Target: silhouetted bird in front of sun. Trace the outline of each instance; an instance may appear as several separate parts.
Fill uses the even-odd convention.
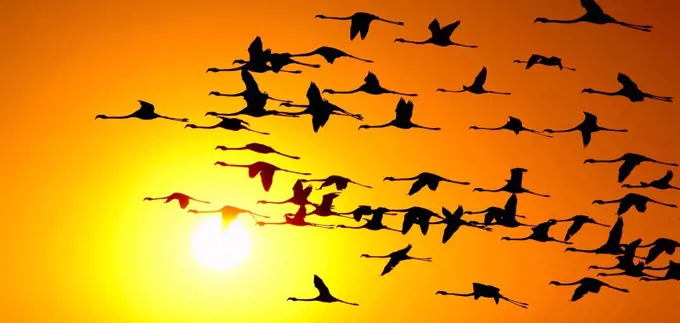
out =
[[[235,131],[244,130],[256,133],[266,135],[270,133],[257,131],[252,129],[248,127],[249,123],[243,120],[237,118],[217,117],[222,120],[218,123],[211,126],[201,126],[193,124],[189,124],[185,125],[185,128],[198,129],[214,129],[221,128],[226,130]]]
[[[611,227],[608,225],[602,224],[596,221],[590,217],[583,215],[577,215],[568,219],[560,220],[555,221],[558,222],[572,222],[572,225],[568,229],[564,239],[565,241],[569,241],[574,235],[580,231],[584,224],[592,224],[605,227]]]
[[[394,94],[406,96],[417,96],[417,94],[412,94],[399,92],[391,90],[385,88],[381,85],[379,80],[376,75],[369,71],[367,75],[364,79],[364,84],[357,88],[353,90],[343,91],[339,91],[331,89],[324,89],[322,93],[337,94],[350,94],[354,93],[361,92],[367,93],[373,95],[390,94]]]
[[[645,156],[633,153],[626,153],[620,157],[616,159],[610,160],[602,160],[588,159],[584,161],[585,164],[590,163],[614,163],[622,161],[624,162],[620,167],[618,171],[618,182],[620,183],[624,182],[626,178],[630,175],[634,168],[644,162],[648,162],[660,164],[677,167],[678,164],[659,161]]]
[[[395,39],[395,42],[408,43],[420,45],[427,44],[432,44],[438,46],[444,47],[449,46],[456,46],[472,48],[477,48],[477,45],[467,45],[454,42],[450,39],[453,33],[457,28],[460,25],[461,21],[459,20],[447,25],[442,28],[439,22],[436,18],[427,26],[431,34],[430,38],[423,41],[417,41],[407,40],[400,38]]]
[[[292,113],[292,115],[299,115],[308,114],[312,116],[312,123],[314,132],[317,133],[320,128],[326,125],[331,115],[339,115],[351,117],[361,121],[364,118],[359,114],[352,114],[322,98],[321,93],[317,85],[313,82],[311,82],[306,94],[308,105],[303,105],[288,103],[281,103],[282,106],[305,108],[305,111]]]
[[[525,217],[517,214],[517,209],[518,199],[516,194],[512,194],[506,202],[504,208],[501,208],[493,206],[481,211],[474,212],[470,211],[465,211],[465,214],[485,214],[484,225],[488,226],[493,225],[500,225],[505,227],[514,228],[521,226],[533,226],[518,222],[516,218],[525,218]],[[474,224],[478,222],[475,221],[470,221]]]
[[[583,22],[601,25],[608,24],[617,24],[625,27],[647,32],[651,32],[652,26],[646,25],[639,25],[620,21],[605,13],[597,3],[593,0],[580,0],[581,5],[587,12],[581,17],[569,20],[560,20],[544,18],[536,18],[534,22],[547,23],[573,24]]]
[[[500,289],[494,286],[478,283],[474,282],[473,285],[473,292],[468,294],[454,293],[443,291],[438,291],[434,294],[439,295],[451,296],[468,297],[474,297],[475,301],[481,298],[493,298],[497,305],[501,299],[506,301],[514,305],[524,308],[528,307],[528,303],[519,302],[511,299],[504,296],[500,293]]]
[[[446,243],[458,230],[462,226],[466,226],[481,229],[487,231],[493,230],[483,225],[473,223],[462,219],[462,216],[465,214],[462,206],[458,206],[456,210],[452,213],[443,206],[442,211],[444,218],[441,222],[435,222],[431,224],[446,224],[444,231],[443,229],[442,243]]]
[[[667,270],[667,271],[664,277],[659,277],[648,275],[648,277],[643,277],[639,280],[644,281],[655,281],[676,280],[680,280],[680,264],[673,261],[670,261],[668,266],[660,268],[647,268],[647,270]]]
[[[591,141],[592,135],[593,133],[601,131],[620,132],[628,132],[628,129],[614,129],[602,127],[598,125],[598,118],[591,113],[587,112],[583,112],[585,116],[585,120],[575,127],[565,130],[561,130],[545,129],[544,132],[551,133],[563,133],[577,131],[581,131],[583,146],[587,147]]]
[[[552,136],[544,134],[535,130],[524,127],[522,122],[520,119],[510,116],[509,115],[509,120],[503,125],[499,127],[493,128],[474,126],[470,126],[470,130],[486,130],[490,131],[505,130],[509,130],[513,132],[517,135],[521,132],[524,131],[536,134],[542,136],[552,138]]]
[[[159,118],[175,121],[184,122],[188,122],[190,119],[182,118],[174,118],[160,115],[156,113],[154,105],[146,101],[138,100],[140,104],[139,109],[131,114],[124,116],[110,116],[101,114],[96,116],[95,119],[122,119],[135,118],[143,120],[151,120]]]
[[[222,228],[225,228],[240,214],[246,213],[251,215],[251,216],[256,222],[258,221],[256,217],[269,218],[269,216],[261,215],[248,210],[235,207],[227,205],[217,210],[198,210],[192,209],[187,212],[197,214],[216,213],[221,213]]]
[[[381,276],[383,276],[391,272],[401,261],[408,260],[417,260],[429,262],[433,259],[429,258],[422,258],[412,257],[407,254],[412,249],[412,245],[408,243],[408,246],[404,248],[384,256],[377,256],[365,254],[360,255],[363,258],[388,258],[390,259],[382,271]]]
[[[553,237],[549,236],[549,229],[558,222],[553,219],[544,222],[539,224],[531,228],[532,232],[529,236],[522,238],[518,238],[504,237],[500,240],[517,241],[532,240],[540,242],[558,242],[564,244],[572,244],[571,242],[563,241],[556,239]]]
[[[163,202],[168,203],[174,200],[177,200],[179,205],[181,209],[185,209],[189,204],[191,200],[202,203],[209,204],[211,202],[195,199],[185,194],[176,192],[164,197],[153,198],[151,197],[145,197],[143,201],[164,200],[166,200]]]
[[[598,200],[593,201],[593,204],[611,204],[618,203],[619,205],[617,212],[618,215],[622,215],[626,213],[633,205],[638,212],[643,213],[647,210],[647,203],[649,202],[673,208],[677,208],[676,204],[669,204],[657,201],[648,197],[639,194],[633,193],[628,193],[623,197],[619,199],[613,200],[608,201]]]
[[[358,306],[359,304],[347,302],[342,300],[340,300],[333,296],[321,278],[314,274],[314,284],[319,293],[317,297],[309,299],[304,299],[292,297],[287,298],[290,301],[314,301],[328,303],[338,302],[351,305]]]
[[[303,187],[303,183],[301,180],[297,180],[293,187],[293,197],[290,198],[284,201],[278,202],[269,201],[261,200],[256,203],[259,204],[285,204],[289,203],[294,204],[299,206],[312,205],[316,206],[317,204],[310,202],[308,198],[311,194],[313,189],[311,185]]]
[[[395,119],[385,124],[381,125],[361,125],[358,129],[382,128],[392,126],[397,128],[404,129],[419,128],[429,130],[440,130],[440,128],[428,127],[419,125],[412,122],[411,120],[413,113],[413,108],[414,106],[411,100],[407,102],[402,98],[401,98],[397,105],[395,111],[396,115]]]
[[[312,174],[294,171],[283,169],[268,163],[259,161],[249,165],[230,164],[220,161],[213,164],[225,167],[232,167],[247,168],[249,177],[254,178],[259,175],[260,175],[263,188],[267,193],[272,186],[274,174],[276,171],[280,171],[294,174],[303,175],[310,175]]]
[[[353,214],[354,220],[360,221],[364,215],[372,215],[371,220],[363,219],[367,222],[362,225],[354,227],[341,224],[336,226],[336,228],[357,229],[365,229],[373,231],[386,230],[390,231],[401,232],[401,230],[394,229],[387,226],[382,223],[383,215],[395,215],[394,213],[390,213],[388,209],[381,207],[374,209],[370,210],[370,213],[366,214],[365,207],[367,206],[361,206],[352,212],[342,213],[338,214]]]
[[[576,71],[574,68],[567,67],[562,65],[562,59],[558,57],[554,56],[548,57],[538,54],[532,54],[530,58],[526,61],[518,60],[514,60],[513,63],[526,64],[525,69],[531,69],[534,65],[555,66],[559,67],[560,70],[567,69],[565,70]]]
[[[640,246],[640,248],[647,248],[651,247],[645,259],[646,264],[652,263],[659,256],[663,253],[670,255],[674,255],[676,248],[680,248],[680,242],[671,239],[665,238],[659,238],[652,243],[645,245]]]
[[[361,12],[357,12],[350,16],[344,17],[336,17],[328,16],[320,14],[316,15],[315,18],[323,19],[338,20],[351,20],[350,33],[350,40],[354,40],[356,36],[360,34],[360,38],[363,40],[367,37],[369,30],[370,25],[374,20],[396,25],[403,26],[404,22],[394,21],[382,18],[370,13]]]
[[[653,188],[661,190],[665,190],[669,189],[680,190],[680,187],[677,187],[670,184],[670,182],[673,178],[673,171],[668,170],[664,176],[658,179],[648,182],[640,182],[640,185],[636,185],[626,184],[622,185],[623,188]]]
[[[349,54],[341,50],[332,47],[324,46],[318,48],[311,52],[291,55],[293,57],[303,57],[308,56],[319,55],[323,57],[329,64],[334,64],[335,60],[342,57],[346,57],[365,62],[370,63],[374,62],[371,60],[360,58]]]
[[[556,281],[552,281],[548,284],[558,286],[570,286],[579,285],[576,289],[571,299],[572,302],[576,301],[580,299],[588,293],[592,293],[596,294],[600,292],[600,291],[603,286],[615,290],[626,293],[630,292],[626,289],[615,287],[595,278],[585,277],[578,281],[570,283],[563,283]]]
[[[487,71],[486,67],[483,67],[476,77],[473,83],[469,86],[463,85],[463,90],[449,90],[442,88],[437,89],[438,92],[460,93],[465,92],[469,92],[475,94],[487,94],[485,93],[492,94],[509,95],[512,93],[506,92],[501,92],[486,90],[484,86],[486,82],[487,75]]]
[[[405,178],[385,177],[383,181],[410,181],[415,180],[410,189],[407,195],[414,195],[427,185],[431,191],[436,191],[438,187],[440,182],[447,182],[462,185],[470,185],[470,182],[465,182],[457,181],[445,178],[438,175],[427,172],[423,172],[413,177]]]
[[[268,59],[271,54],[271,50],[269,49],[264,50],[261,37],[257,36],[251,43],[248,48],[249,56],[249,61],[241,60],[236,60],[232,63],[237,64],[244,64],[235,68],[210,68],[205,72],[222,72],[231,71],[246,70],[257,73],[262,73],[273,70],[269,64]],[[279,70],[283,72],[298,74],[302,72],[298,70],[292,71],[288,70]]]
[[[625,251],[621,244],[621,238],[622,240],[624,222],[622,217],[618,215],[617,221],[609,232],[607,241],[601,246],[595,249],[579,249],[571,247],[567,248],[565,251],[577,252],[586,253],[601,254],[620,255],[625,253]]]
[[[266,145],[257,143],[250,143],[242,147],[236,147],[216,146],[215,150],[229,151],[244,150],[249,150],[261,154],[274,154],[297,160],[301,158],[300,157],[284,154]]]
[[[526,193],[543,197],[550,197],[550,195],[540,194],[529,190],[524,188],[522,183],[523,179],[523,173],[527,172],[527,170],[522,168],[512,168],[511,171],[511,176],[510,180],[506,180],[506,185],[498,189],[492,190],[488,189],[478,188],[473,189],[473,191],[478,192],[500,192],[502,191],[514,194]]]
[[[349,183],[354,184],[366,188],[373,188],[370,186],[358,183],[348,178],[342,176],[336,175],[331,175],[324,179],[304,179],[300,180],[304,183],[311,182],[323,182],[318,189],[319,190],[330,186],[335,185],[336,189],[340,191],[345,190],[348,186]]]
[[[307,214],[306,212],[306,208],[304,205],[300,205],[297,212],[294,214],[289,213],[284,215],[284,222],[266,222],[258,221],[256,224],[260,226],[271,225],[291,225],[299,227],[309,226],[322,228],[329,229],[333,229],[335,226],[329,225],[318,224],[307,222],[306,219]]]
[[[610,96],[622,96],[628,98],[632,102],[641,102],[646,99],[650,99],[662,101],[667,102],[672,102],[672,97],[659,96],[651,94],[641,91],[636,83],[629,77],[623,73],[619,73],[617,79],[619,83],[623,86],[620,90],[613,92],[605,92],[592,89],[588,88],[582,90],[582,93],[595,94]]]

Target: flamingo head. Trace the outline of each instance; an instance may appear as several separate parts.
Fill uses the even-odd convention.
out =
[[[536,18],[534,21],[534,23],[541,22],[539,23],[544,23],[548,22],[548,19],[547,18],[539,17],[540,18]]]

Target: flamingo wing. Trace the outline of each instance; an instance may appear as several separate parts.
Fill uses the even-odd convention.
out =
[[[412,227],[414,223],[414,221],[413,216],[407,213],[407,214],[404,215],[404,218],[402,226],[402,231],[401,229],[402,234],[405,234],[409,232]]]
[[[420,191],[427,183],[424,180],[418,179],[412,185],[408,194],[409,195],[413,195]]]
[[[261,39],[258,35],[251,43],[248,48],[249,55],[251,60],[263,54],[263,44]]]
[[[383,276],[387,274],[393,270],[400,262],[401,260],[398,259],[394,257],[391,257],[387,264],[385,266],[381,274],[381,276]]]
[[[599,15],[604,15],[604,11],[601,8],[595,1],[596,0],[580,0],[581,4],[581,5],[588,13],[592,15],[596,15],[601,16]]]
[[[510,215],[515,216],[517,211],[517,204],[518,200],[516,194],[513,193],[506,203],[504,209],[507,215]]]
[[[441,31],[441,29],[440,24],[436,18],[428,25],[428,29],[430,30],[432,37],[436,37]]]
[[[592,132],[585,130],[583,131],[581,131],[582,138],[582,142],[585,148],[586,147],[587,147],[591,141],[592,139]]]
[[[623,224],[624,226],[623,218],[619,215],[617,221],[612,228],[609,233],[607,242],[604,244],[609,245],[620,245],[621,240],[623,231]]]
[[[483,67],[476,77],[471,87],[482,87],[485,83],[487,76],[487,71],[486,67]]]
[[[399,120],[410,121],[412,117],[413,111],[413,104],[410,100],[408,103],[402,98],[401,98],[397,105],[396,110],[395,108],[396,117],[395,119]]]
[[[444,36],[450,37],[455,30],[457,29],[461,22],[460,20],[457,21],[452,23],[442,28],[441,31]]]
[[[537,63],[545,59],[545,57],[541,55],[537,54],[533,54],[528,60],[527,62],[526,69],[528,69],[530,68]]]
[[[647,256],[646,257],[645,262],[648,264],[652,262],[660,255],[664,252],[664,246],[657,244],[655,244],[649,251]]]
[[[376,75],[373,73],[369,71],[367,75],[364,79],[365,84],[375,87],[380,85],[379,81]]]
[[[265,170],[260,173],[261,182],[265,191],[268,192],[270,189],[272,185],[275,171],[273,170]]]
[[[443,232],[442,243],[446,243],[452,236],[455,232],[457,232],[460,227],[460,224],[456,223],[448,223]]]
[[[181,209],[186,209],[186,208],[189,204],[189,199],[187,198],[178,198],[177,200]]]
[[[668,170],[665,175],[661,178],[657,180],[658,182],[662,183],[669,184],[672,179],[674,175],[672,171],[670,170]]]
[[[139,112],[148,113],[154,113],[155,108],[154,105],[148,102],[142,100],[138,100],[138,101],[140,104]]]
[[[617,77],[618,82],[624,86],[624,88],[633,88],[637,89],[638,87],[636,83],[628,76],[626,74],[620,73],[619,73]]]
[[[241,77],[246,87],[246,92],[258,92],[259,94],[260,90],[259,87],[252,74],[245,69],[241,69]]]
[[[306,96],[310,105],[317,103],[319,103],[323,101],[321,95],[321,93],[317,85],[313,82],[311,82],[307,92]]]
[[[581,284],[575,290],[573,295],[571,299],[572,302],[580,299],[589,292],[589,289],[587,285]]]
[[[631,174],[633,170],[637,165],[637,163],[633,161],[630,161],[626,160],[620,167],[618,171],[618,182],[620,183],[624,182],[627,177]]]
[[[319,291],[320,295],[330,296],[331,295],[329,290],[327,286],[326,286],[324,282],[319,276],[315,275],[314,276],[314,284],[315,288]]]
[[[568,229],[565,237],[565,241],[569,241],[576,233],[578,233],[583,226],[584,222],[574,221],[570,227]]]

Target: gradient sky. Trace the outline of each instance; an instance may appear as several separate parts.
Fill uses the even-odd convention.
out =
[[[508,194],[472,193],[472,187],[448,185],[407,198],[409,183],[382,183],[384,176],[408,177],[427,171],[487,188],[501,185],[512,167],[527,167],[526,187],[553,195],[550,199],[520,195],[519,211],[533,223],[585,213],[605,223],[614,223],[616,206],[591,206],[592,199],[617,199],[626,193],[616,181],[616,165],[583,165],[584,158],[615,158],[628,151],[680,163],[677,105],[655,101],[633,104],[624,99],[581,94],[582,87],[617,91],[616,73],[627,73],[644,90],[660,95],[680,96],[678,85],[679,3],[674,1],[599,0],[604,10],[621,20],[655,26],[651,34],[613,26],[532,24],[534,17],[575,18],[583,13],[577,0],[342,1],[185,1],[12,1],[0,2],[2,51],[0,85],[3,197],[5,208],[0,247],[3,255],[0,320],[11,322],[350,322],[501,321],[508,322],[666,322],[679,321],[677,283],[640,283],[634,278],[611,278],[606,281],[631,290],[629,295],[606,290],[575,303],[568,302],[574,289],[548,286],[550,280],[575,281],[589,274],[588,265],[614,265],[613,257],[565,253],[562,245],[499,241],[503,235],[522,236],[529,230],[496,230],[492,233],[463,228],[444,246],[439,226],[424,238],[416,229],[405,236],[390,232],[353,232],[287,227],[256,227],[245,217],[252,240],[251,254],[239,268],[217,272],[197,263],[191,251],[191,235],[205,217],[193,216],[170,204],[142,202],[144,196],[163,196],[178,190],[218,205],[231,204],[279,217],[297,207],[255,205],[256,200],[287,198],[296,176],[279,173],[269,194],[243,170],[214,167],[216,159],[243,164],[260,160],[323,177],[336,173],[376,187],[372,190],[352,186],[336,200],[336,210],[351,210],[359,203],[399,208],[421,205],[437,211],[462,205],[471,210],[504,204]],[[443,128],[440,132],[388,129],[359,132],[357,120],[334,117],[317,135],[312,132],[310,119],[247,118],[255,129],[271,132],[271,137],[240,132],[191,130],[169,121],[93,121],[96,114],[126,115],[136,110],[138,98],[154,103],[160,114],[190,118],[201,125],[215,122],[205,111],[234,111],[244,106],[241,99],[207,97],[209,91],[237,92],[244,88],[238,73],[205,74],[207,67],[229,67],[234,58],[247,58],[247,46],[258,34],[274,52],[305,52],[326,44],[375,61],[374,65],[341,59],[331,66],[317,56],[304,61],[322,63],[320,70],[305,69],[303,75],[254,74],[262,89],[274,96],[301,102],[312,79],[320,88],[349,89],[359,86],[368,70],[372,70],[386,87],[417,94],[413,121]],[[630,129],[628,134],[598,133],[586,150],[575,132],[548,139],[528,134],[468,131],[469,125],[492,126],[503,124],[511,114],[536,129],[572,127],[582,121],[584,110],[597,114],[603,126]],[[651,206],[646,214],[626,213],[624,241],[665,237],[679,239],[680,217],[677,210]],[[399,96],[325,96],[351,112],[362,113],[369,125],[391,120]],[[393,44],[393,38],[423,39],[429,36],[427,26],[435,16],[443,25],[461,19],[453,40],[480,45],[478,49]],[[341,16],[363,11],[406,22],[404,27],[374,23],[366,41],[349,41],[349,23],[314,19],[314,14]],[[496,285],[508,296],[531,304],[529,311],[492,301],[433,296],[436,290],[468,291],[473,281]],[[414,256],[434,257],[433,263],[404,263],[387,276],[379,277],[384,261],[359,259],[360,253],[383,254],[403,247],[412,242]],[[511,97],[435,93],[438,87],[456,89],[472,81],[483,65],[489,69],[487,88],[514,93]],[[314,297],[313,274],[319,274],[337,297],[362,304],[358,307],[330,304],[285,302],[288,296]],[[214,151],[215,145],[242,145],[258,141],[303,158],[297,162],[274,156]],[[512,60],[528,58],[533,53],[561,56],[577,73],[539,66],[527,72]],[[578,248],[597,247],[606,239],[607,229],[586,226],[573,240]],[[664,175],[665,165],[642,165],[630,176],[629,183]],[[648,196],[677,204],[680,197],[672,192],[647,191]],[[559,225],[551,231],[561,238],[568,225]],[[386,220],[392,227],[400,227],[399,219]],[[665,265],[669,258],[663,255],[656,264]]]

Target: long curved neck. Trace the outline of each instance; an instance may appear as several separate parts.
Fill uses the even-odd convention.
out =
[[[429,39],[422,41],[415,41],[411,40],[401,39],[400,42],[414,44],[427,44],[431,42],[431,39]]]
[[[625,160],[622,158],[616,158],[618,159],[606,160],[594,160],[591,162],[596,163],[614,163]]]
[[[583,17],[579,17],[579,18],[569,20],[551,19],[545,19],[544,23],[552,23],[567,24],[571,24],[578,23],[583,21]]]
[[[346,91],[337,91],[329,92],[332,94],[351,94],[356,93],[362,90],[361,87],[354,90]]]
[[[621,93],[620,91],[612,92],[607,92],[596,90],[592,90],[591,94],[597,94],[611,96],[616,96],[621,95]]]
[[[134,116],[134,114],[129,114],[131,115],[121,116],[105,116],[105,119],[122,119],[133,118]]]
[[[382,125],[363,125],[360,127],[366,129],[375,128],[383,128],[387,127],[392,126],[392,122],[387,123]]]
[[[376,20],[392,24],[399,25],[403,24],[402,22],[394,21],[386,19],[384,19],[379,17],[377,18],[376,19]]]
[[[367,255],[363,255],[364,258],[390,258],[390,256],[388,255],[381,256]]]
[[[476,127],[476,126],[471,130],[502,130],[506,128],[503,126],[494,128],[486,127]]]
[[[316,17],[321,19],[336,20],[351,20],[352,18],[351,16],[347,17],[336,17],[328,16],[318,17],[318,16]]]

